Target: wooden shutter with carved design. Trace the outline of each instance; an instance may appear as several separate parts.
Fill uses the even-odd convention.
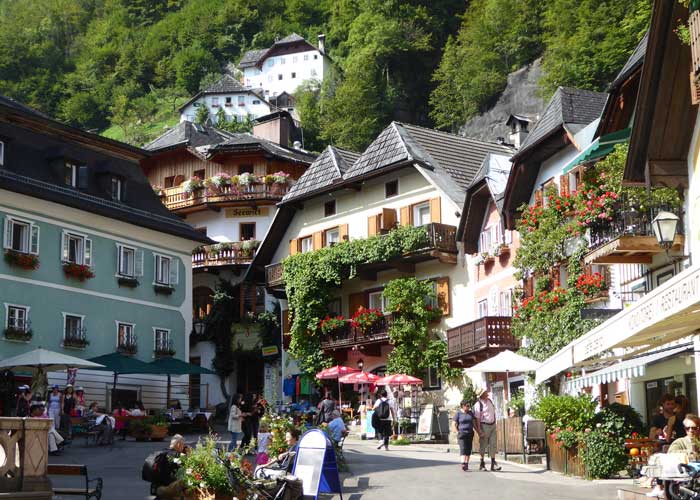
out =
[[[569,179],[569,175],[567,174],[563,174],[565,175],[560,176],[560,192],[562,196],[568,196],[570,193]]]
[[[535,202],[535,206],[542,206],[543,204],[543,189],[539,189],[535,191],[535,197],[534,195]]]
[[[449,277],[443,277],[435,280],[436,284],[436,288],[437,298],[438,307],[442,310],[444,316],[449,316],[451,313],[451,307],[449,283]]]

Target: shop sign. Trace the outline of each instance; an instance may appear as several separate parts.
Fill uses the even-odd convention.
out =
[[[590,336],[585,336],[578,342],[573,345],[573,363],[578,363],[616,346],[648,328],[678,313],[700,301],[700,269],[695,268],[681,273],[657,289],[652,291],[629,309],[624,311],[592,331]]]
[[[275,356],[278,354],[278,349],[276,345],[271,345],[273,346],[266,346],[262,347],[262,354],[264,357]]]
[[[225,208],[224,213],[226,218],[240,218],[260,216],[268,216],[268,207],[260,207],[256,208],[248,207],[240,207],[238,208]]]

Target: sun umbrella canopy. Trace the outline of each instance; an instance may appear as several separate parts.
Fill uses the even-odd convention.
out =
[[[342,376],[352,373],[355,373],[361,371],[357,369],[345,366],[338,365],[324,370],[316,374],[316,378],[323,380],[337,379]]]
[[[382,377],[368,372],[358,372],[356,373],[352,373],[343,376],[339,378],[339,383],[350,384],[373,384]]]
[[[0,360],[0,368],[7,369],[35,371],[41,368],[44,372],[65,370],[67,368],[76,368],[99,369],[103,368],[102,364],[48,350],[42,348],[38,348],[31,351],[13,357]]]
[[[485,372],[492,373],[515,372],[524,372],[535,371],[541,364],[541,363],[513,352],[509,350],[505,350],[497,355],[482,362],[472,367],[468,368],[469,371]]]
[[[97,368],[90,368],[102,371],[108,371],[120,374],[162,374],[163,372],[156,367],[149,363],[144,362],[132,357],[115,352],[115,353],[108,354],[96,357],[89,360],[102,366]]]
[[[152,366],[157,368],[161,374],[175,375],[206,374],[215,375],[216,373],[210,369],[186,362],[176,358],[168,357],[164,357],[149,363]]]
[[[423,385],[423,380],[409,375],[403,374],[394,374],[383,377],[379,379],[374,383],[377,385]]]

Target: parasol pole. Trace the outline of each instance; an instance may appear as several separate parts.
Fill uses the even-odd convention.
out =
[[[171,398],[171,375],[167,373],[167,383],[166,402],[166,407],[169,406]]]

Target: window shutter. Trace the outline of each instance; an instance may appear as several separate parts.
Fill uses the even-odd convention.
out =
[[[368,217],[368,236],[373,236],[377,234],[378,234],[378,217],[377,215],[373,215]]]
[[[179,280],[179,259],[174,259],[174,258],[170,260],[170,285],[173,286],[177,285]]]
[[[78,188],[83,189],[88,189],[88,167],[83,165],[78,167]]]
[[[389,230],[393,228],[396,224],[397,220],[396,213],[396,209],[383,208],[382,213],[382,229]]]
[[[135,256],[134,271],[136,276],[143,276],[144,272],[144,251],[136,249],[135,252]]]
[[[62,261],[67,262],[69,258],[69,239],[66,233],[64,232],[63,232],[61,237],[62,239],[61,243],[62,253]]]
[[[291,239],[289,243],[289,254],[291,255],[295,255],[300,252],[299,251],[299,239]]]
[[[38,255],[39,251],[39,226],[35,224],[32,224],[31,227],[30,253]]]
[[[87,266],[92,267],[92,243],[91,239],[87,238],[85,238],[84,243],[84,255],[83,264]]]
[[[565,173],[565,175],[560,176],[560,192],[562,196],[568,196],[570,193],[569,179],[569,175]]]
[[[539,189],[535,191],[535,206],[542,206],[543,204],[543,193],[542,189]]]
[[[440,197],[434,198],[430,200],[430,217],[432,223],[441,223],[441,208]]]
[[[349,225],[347,224],[341,224],[338,229],[339,239],[340,242],[348,241],[349,237]]]
[[[406,226],[411,225],[411,210],[410,206],[405,206],[407,207],[401,207],[400,210],[400,222],[402,226]]]
[[[3,244],[4,248],[11,248],[12,242],[12,222],[10,218],[6,217],[4,221],[4,239]]]
[[[437,300],[438,306],[442,311],[444,316],[449,316],[451,313],[451,306],[449,284],[449,277],[444,277],[436,279],[436,286]]]
[[[121,270],[122,249],[123,248],[121,244],[117,243],[116,246],[117,250],[116,257],[116,270],[117,274],[121,274]]]
[[[313,250],[318,250],[322,248],[323,248],[323,235],[324,237],[323,231],[321,231],[313,233],[312,238],[312,246]]]

